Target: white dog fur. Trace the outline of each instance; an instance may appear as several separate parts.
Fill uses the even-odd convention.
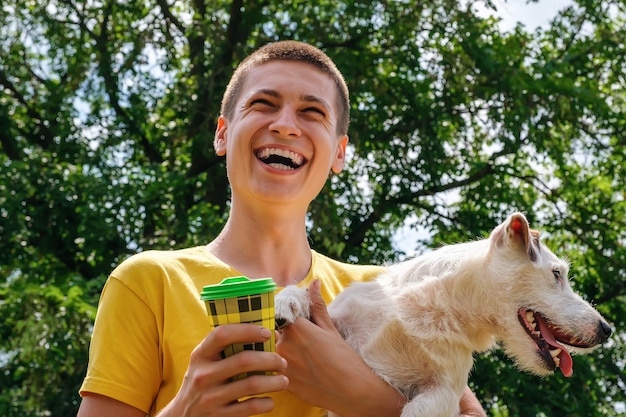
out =
[[[520,368],[544,377],[559,368],[566,377],[572,374],[572,359],[568,352],[584,354],[608,339],[612,330],[598,312],[571,289],[567,279],[568,264],[556,256],[539,241],[539,233],[530,229],[526,217],[516,212],[493,231],[488,239],[446,246],[410,260],[389,267],[375,281],[353,284],[341,293],[328,309],[335,325],[344,338],[376,373],[406,396],[407,402],[401,417],[449,417],[458,415],[458,405],[473,364],[472,353],[490,350],[500,341],[506,352]],[[299,316],[308,317],[309,301],[305,289],[290,285],[276,296],[276,317],[289,324]]]

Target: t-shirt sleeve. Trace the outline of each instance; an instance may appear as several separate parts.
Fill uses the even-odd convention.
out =
[[[115,277],[111,276],[106,283],[100,298],[89,354],[90,359],[86,377],[80,389],[81,396],[88,392],[97,393],[117,400],[149,413],[153,399],[158,391],[161,378],[160,372],[161,354],[159,350],[159,336],[154,313],[140,296]]]

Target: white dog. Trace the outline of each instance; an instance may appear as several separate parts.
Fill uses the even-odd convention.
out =
[[[472,353],[493,349],[500,340],[506,353],[523,369],[542,376],[547,375],[559,368],[566,377],[572,374],[573,362],[569,352],[583,354],[607,340],[611,333],[611,328],[596,310],[572,290],[568,282],[568,264],[557,257],[539,240],[539,233],[530,229],[526,217],[516,212],[493,231],[488,239],[446,246],[408,261],[391,266],[374,281],[354,284],[343,291],[329,307],[329,313],[342,336],[363,358],[375,372],[405,395],[408,401],[402,413],[402,417],[449,417],[458,415],[458,405],[473,364]],[[276,296],[276,315],[280,321],[289,325],[299,316],[308,317],[309,301],[305,289],[289,286]]]

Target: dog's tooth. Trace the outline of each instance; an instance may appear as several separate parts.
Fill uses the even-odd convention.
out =
[[[535,321],[534,314],[530,311],[526,311],[526,315],[525,313],[526,318],[529,323],[533,323]]]
[[[562,349],[558,348],[556,349],[550,350],[550,353],[553,358],[558,359],[558,355],[562,352]]]
[[[553,358],[555,364],[557,368],[560,366],[560,359],[557,355],[557,357]]]

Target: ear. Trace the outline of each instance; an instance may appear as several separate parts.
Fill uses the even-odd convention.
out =
[[[537,233],[530,230],[528,221],[522,213],[514,213],[503,223],[493,230],[491,238],[496,246],[520,247],[527,253],[531,261],[535,261],[537,258],[537,254],[533,242],[533,237],[532,233]]]
[[[339,174],[343,170],[345,163],[346,153],[346,149],[349,139],[347,135],[344,135],[339,138],[336,151],[335,159],[332,165],[331,169],[335,174]]]
[[[226,139],[227,121],[223,116],[219,116],[215,135],[214,140],[214,147],[215,151],[218,156],[224,156],[226,153]]]

